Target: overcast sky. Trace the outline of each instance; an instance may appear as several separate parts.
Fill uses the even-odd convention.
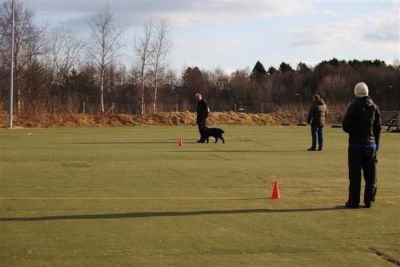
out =
[[[124,38],[126,42],[133,43],[135,32],[139,32],[144,21],[149,18],[166,17],[169,21],[171,30],[170,35],[173,45],[169,58],[172,67],[179,71],[188,66],[197,66],[203,69],[212,70],[218,67],[228,71],[253,67],[258,59],[267,67],[272,66],[278,67],[283,60],[295,67],[299,61],[314,65],[323,60],[328,60],[334,57],[347,60],[354,59],[381,59],[391,64],[400,57],[400,0],[199,0],[195,1],[185,0],[114,0],[110,1],[88,0],[24,0],[34,10],[38,21],[53,26],[64,24],[85,36],[88,18],[107,3],[115,14],[116,24],[126,27]],[[128,56],[134,50],[127,46],[124,53]]]

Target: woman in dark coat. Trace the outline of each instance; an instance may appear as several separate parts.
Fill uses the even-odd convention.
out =
[[[325,119],[327,112],[327,107],[325,103],[322,98],[318,95],[313,95],[313,102],[311,106],[308,114],[307,123],[311,125],[312,144],[308,151],[317,151],[317,142],[318,144],[318,149],[320,152],[323,148],[323,128],[325,124]]]

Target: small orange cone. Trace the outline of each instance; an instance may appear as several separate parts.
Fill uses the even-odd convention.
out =
[[[272,196],[271,198],[275,200],[278,199],[280,199],[280,193],[279,188],[278,181],[275,181],[273,189]]]
[[[182,138],[180,138],[179,141],[178,145],[181,149],[182,148],[184,147],[184,143]]]

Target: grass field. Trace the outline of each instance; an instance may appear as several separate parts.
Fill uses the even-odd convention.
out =
[[[400,135],[383,133],[379,160],[378,195],[376,205],[371,209],[346,210],[342,208],[347,196],[347,136],[339,129],[326,128],[326,149],[322,152],[306,152],[310,139],[308,127],[225,127],[226,144],[195,144],[196,127],[140,127],[136,128],[75,129],[46,129],[0,130],[0,266],[241,266],[392,266],[400,261]],[[282,199],[270,200],[274,180],[279,181]],[[177,143],[181,136],[185,142],[184,148],[178,148]]]

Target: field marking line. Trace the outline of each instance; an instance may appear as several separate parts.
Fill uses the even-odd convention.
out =
[[[51,200],[57,201],[58,200],[139,200],[137,201],[144,200],[202,200],[206,201],[218,200],[224,201],[233,200],[241,201],[248,200],[271,200],[271,197],[240,198],[230,197],[222,198],[212,197],[206,198],[208,197],[85,197],[80,198],[78,197],[63,197],[57,198],[29,197],[25,198],[15,197],[10,197],[8,198],[0,198],[0,201],[21,200],[30,200],[34,201]],[[313,198],[316,200],[341,200],[346,197],[336,197],[338,198],[332,197],[334,198]],[[400,199],[400,196],[393,196],[391,197],[377,197],[377,199],[385,200],[392,199]],[[309,200],[309,198],[288,198],[282,197],[281,200]]]

